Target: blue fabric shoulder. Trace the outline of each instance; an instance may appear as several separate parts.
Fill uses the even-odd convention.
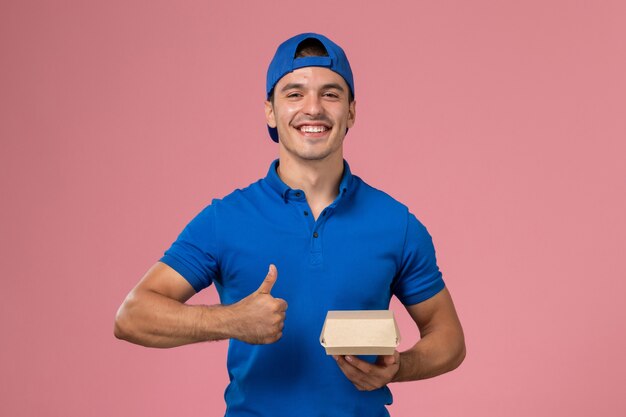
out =
[[[174,269],[184,277],[192,286],[196,292],[208,287],[218,277],[219,271],[218,265],[217,240],[215,222],[215,204],[220,200],[213,200],[213,203],[205,208],[197,215],[191,221],[183,230],[175,241],[160,260]]]
[[[405,241],[400,269],[394,281],[393,292],[404,305],[413,305],[429,299],[441,291],[445,286],[441,273],[437,264],[435,250],[431,236],[424,225],[411,213],[407,211],[407,223]]]
[[[404,305],[411,305],[419,303],[428,299],[440,292],[445,286],[443,279],[436,260],[436,254],[432,239],[426,227],[409,211],[408,207],[388,194],[369,185],[355,176],[364,187],[363,191],[368,195],[368,208],[372,208],[374,212],[385,213],[386,226],[390,231],[401,229],[403,236],[403,241],[401,257],[398,264],[398,271],[393,283],[392,292]]]

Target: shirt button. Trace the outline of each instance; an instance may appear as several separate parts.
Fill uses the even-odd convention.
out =
[[[317,232],[314,232],[313,235],[314,238],[318,238],[318,236],[319,236]]]
[[[310,214],[306,211],[304,211],[304,215],[307,216]]]
[[[300,197],[301,193],[300,192],[296,192],[295,195],[296,197]]]

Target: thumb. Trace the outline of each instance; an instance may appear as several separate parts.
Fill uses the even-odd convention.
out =
[[[395,357],[391,355],[390,356],[386,356],[384,357],[384,361],[385,365],[389,366],[394,364],[395,362]]]
[[[258,290],[258,293],[266,294],[270,294],[272,288],[277,278],[277,270],[275,266],[271,263],[268,273],[265,278]]]
[[[393,355],[384,355],[381,357],[382,361],[382,365],[386,366],[390,366],[397,363],[396,353],[395,351]]]

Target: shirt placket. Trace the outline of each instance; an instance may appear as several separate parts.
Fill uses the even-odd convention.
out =
[[[323,263],[323,242],[322,238],[324,226],[329,215],[332,210],[330,206],[324,209],[320,214],[316,221],[314,218],[303,191],[299,190],[292,190],[290,193],[290,201],[297,210],[299,215],[305,219],[306,229],[309,239],[309,263],[311,267],[321,267]]]

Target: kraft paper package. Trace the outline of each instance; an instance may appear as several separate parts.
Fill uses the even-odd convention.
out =
[[[328,311],[320,337],[320,343],[325,347],[327,355],[393,355],[400,341],[400,334],[392,310],[363,310],[353,311]]]

